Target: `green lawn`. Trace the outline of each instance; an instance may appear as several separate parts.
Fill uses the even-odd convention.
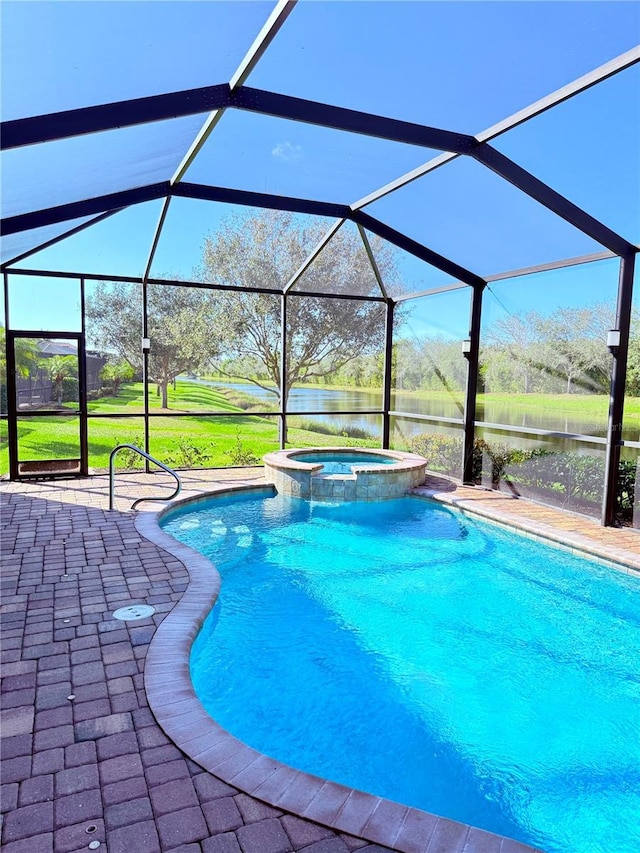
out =
[[[169,409],[161,411],[158,397],[150,397],[150,407],[153,412],[214,411],[234,413],[223,417],[207,416],[153,417],[150,423],[150,452],[163,462],[181,468],[260,464],[265,453],[279,448],[278,417],[262,417],[246,414],[245,409],[231,403],[220,390],[178,381],[176,389],[169,392]],[[119,443],[131,443],[143,448],[144,434],[143,407],[140,382],[122,388],[117,397],[108,397],[91,403],[90,414],[129,414],[128,418],[88,417],[89,466],[95,470],[107,469],[110,451]],[[79,458],[78,418],[50,417],[24,418],[18,422],[20,461],[52,458]],[[294,446],[327,445],[347,443],[354,446],[371,443],[361,439],[347,439],[292,427],[289,431],[289,445]],[[144,464],[141,457],[121,451],[117,458],[118,468],[140,468]],[[5,439],[0,446],[0,473],[8,472],[8,449]],[[6,430],[6,421],[0,425]]]
[[[168,410],[161,409],[161,397],[156,394],[155,386],[151,386],[149,397],[150,410],[155,411],[162,410],[168,413],[190,411],[241,411],[238,407],[233,405],[220,390],[197,384],[184,381],[177,381],[175,390],[171,385],[168,390]],[[96,413],[102,414],[117,413],[143,414],[144,408],[143,383],[132,383],[121,387],[118,396],[104,397],[89,402],[88,408],[89,414]]]

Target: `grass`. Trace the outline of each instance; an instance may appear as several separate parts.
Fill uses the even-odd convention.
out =
[[[175,390],[171,385],[168,390],[168,408],[163,410],[161,406],[162,398],[155,393],[154,385],[150,388],[149,403],[150,411],[165,411],[169,414],[174,412],[197,411],[236,411],[240,408],[233,404],[221,390],[193,383],[178,380]],[[88,407],[89,413],[107,414],[112,413],[122,414],[126,413],[143,414],[144,408],[143,383],[132,383],[121,387],[118,396],[103,397],[98,400],[90,401]]]
[[[279,449],[278,419],[247,414],[245,407],[251,402],[244,399],[238,401],[242,405],[234,405],[223,390],[178,381],[175,389],[169,389],[168,409],[161,410],[159,397],[150,396],[150,410],[157,413],[194,412],[194,416],[168,417],[152,417],[150,424],[150,453],[163,461],[177,467],[216,467],[247,464],[261,464],[264,453]],[[143,400],[141,383],[123,386],[117,397],[106,397],[90,403],[90,414],[128,414],[128,418],[88,417],[89,466],[96,470],[107,470],[110,451],[119,443],[131,443],[143,447],[144,441]],[[52,417],[33,417],[19,422],[20,459],[24,461],[54,458],[77,458],[79,454],[78,418]],[[336,435],[325,435],[293,425],[289,430],[289,445],[306,446],[341,444],[360,446],[372,443],[364,439],[336,439]],[[122,450],[116,460],[119,468],[142,468],[143,460]],[[0,473],[8,472],[8,448],[5,440],[0,443]],[[229,412],[223,417],[197,415],[198,411]],[[0,424],[6,432],[6,421]]]
[[[488,393],[477,395],[477,405],[503,406],[522,411],[536,411],[548,413],[573,414],[588,418],[608,412],[609,396],[605,394],[598,395],[584,394],[549,394],[535,393],[529,394]],[[423,400],[438,401],[451,401],[452,395],[445,391],[407,391],[400,389],[393,389],[396,393]],[[625,418],[640,418],[640,397],[626,397],[625,402]],[[454,398],[463,398],[463,391],[454,391]]]

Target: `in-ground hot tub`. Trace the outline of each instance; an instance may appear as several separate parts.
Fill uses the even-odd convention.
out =
[[[404,452],[364,448],[325,447],[321,448],[293,449],[265,454],[265,478],[276,486],[279,492],[307,499],[341,501],[364,500],[385,500],[402,496],[410,489],[423,484],[425,479],[426,460],[418,455]]]

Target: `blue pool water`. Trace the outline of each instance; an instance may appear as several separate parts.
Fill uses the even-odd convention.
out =
[[[374,503],[317,503],[255,494],[221,498],[170,514],[162,526],[180,540],[208,555],[223,576],[221,595],[193,646],[191,665],[196,692],[213,717],[239,739],[285,763],[332,780],[531,843],[551,853],[638,853],[640,842],[640,580],[414,498]]]
[[[310,463],[323,463],[323,474],[351,474],[353,465],[393,465],[397,460],[379,455],[369,453],[350,453],[311,452],[298,454],[291,458],[299,462]]]

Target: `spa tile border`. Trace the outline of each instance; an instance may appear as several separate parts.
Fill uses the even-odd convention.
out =
[[[163,531],[159,525],[160,518],[178,507],[195,506],[211,497],[235,493],[273,494],[273,485],[221,486],[215,490],[141,511],[136,515],[135,524],[139,533],[180,560],[189,571],[190,583],[181,600],[159,626],[151,642],[146,660],[144,680],[148,703],[159,725],[187,756],[223,781],[272,806],[335,829],[404,853],[535,853],[534,849],[528,845],[298,771],[256,751],[231,735],[211,718],[196,696],[190,677],[189,657],[192,644],[220,591],[220,575],[209,560]]]
[[[274,484],[280,493],[311,500],[350,501],[376,501],[394,499],[404,496],[411,488],[423,485],[426,477],[426,461],[423,457],[404,451],[383,450],[379,448],[349,448],[328,446],[328,447],[293,448],[267,453],[264,457],[264,472],[265,480]],[[352,474],[323,474],[323,462],[304,462],[299,457],[306,454],[333,455],[347,457],[355,453],[376,457],[394,464],[382,466],[369,462],[352,462]]]

